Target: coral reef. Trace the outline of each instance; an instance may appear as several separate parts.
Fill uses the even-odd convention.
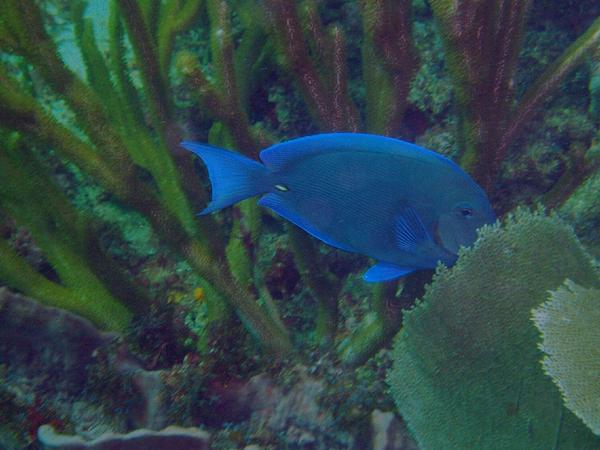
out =
[[[258,443],[277,448],[303,443],[316,448],[347,448],[353,444],[365,446],[373,439],[379,442],[410,442],[407,432],[392,412],[371,415],[372,409],[378,406],[390,408],[381,377],[383,365],[346,372],[333,366],[327,357],[318,366],[306,367],[273,368],[272,373],[262,372],[246,379],[219,373],[221,361],[199,361],[196,355],[187,355],[182,364],[159,370],[146,370],[139,359],[130,353],[116,333],[101,333],[87,321],[67,312],[45,306],[3,288],[0,303],[1,344],[0,365],[0,417],[5,425],[0,430],[6,448],[20,448],[37,438],[45,448],[104,448],[109,445],[163,445],[167,448],[186,437],[187,433],[158,431],[170,423],[199,427],[215,435],[218,442],[212,448],[230,448],[231,427],[236,427],[246,433],[237,440],[243,444]],[[40,331],[44,342],[36,343],[31,327]],[[37,353],[22,354],[21,348],[33,348]],[[206,433],[202,432],[200,441],[205,442]],[[347,409],[349,414],[334,414]],[[198,439],[197,432],[188,439]]]
[[[591,448],[598,445],[597,438],[563,405],[558,389],[544,373],[539,362],[542,356],[537,346],[538,334],[530,319],[532,309],[545,301],[548,289],[556,289],[567,277],[584,286],[599,287],[600,279],[571,230],[555,216],[549,217],[540,212],[531,213],[521,209],[503,225],[489,226],[482,230],[479,239],[471,249],[464,250],[454,268],[439,270],[421,302],[407,314],[393,351],[394,365],[388,376],[392,396],[420,446],[426,448],[456,447],[461,448]]]
[[[35,428],[49,422],[62,428],[67,424],[74,427],[76,432],[89,438],[110,430],[122,431],[131,426],[160,429],[168,419],[163,371],[157,370],[145,370],[138,358],[134,357],[120,342],[123,338],[116,333],[99,332],[90,322],[64,310],[42,305],[35,301],[0,287],[0,367],[7,369],[2,373],[3,381],[0,393],[7,396],[7,402],[28,412],[26,417],[14,417],[6,423],[21,423],[23,428],[35,437]]]
[[[551,292],[550,299],[533,310],[533,321],[542,334],[543,340],[539,347],[546,355],[543,360],[544,371],[552,378],[563,394],[566,406],[585,422],[594,432],[600,436],[600,380],[593,375],[600,373],[600,332],[597,325],[600,320],[600,289],[587,289],[568,280],[559,289]]]
[[[519,205],[544,204],[570,223],[594,256],[600,256],[599,150],[600,9],[593,0],[579,2],[407,0],[54,0],[36,1],[0,0],[0,284],[46,305],[2,289],[0,296],[0,448],[32,444],[41,425],[52,424],[55,439],[79,435],[88,443],[106,432],[125,434],[138,428],[159,429],[169,424],[210,429],[215,448],[254,446],[277,448],[301,444],[313,448],[412,446],[382,381],[391,362],[388,346],[400,329],[395,355],[394,384],[393,394],[421,445],[436,437],[424,430],[456,404],[463,417],[453,430],[484,430],[489,442],[510,426],[534,449],[552,417],[562,424],[558,444],[569,443],[574,429],[585,442],[590,434],[562,404],[558,391],[540,369],[529,312],[567,277],[588,288],[595,278],[572,235],[556,218],[520,214],[503,229],[487,229],[477,248],[464,254],[453,271],[421,272],[398,282],[367,286],[359,279],[367,258],[333,250],[247,201],[210,217],[195,217],[210,197],[205,168],[178,147],[184,137],[232,149],[251,157],[272,143],[300,135],[331,131],[367,131],[413,140],[458,161],[489,193],[499,216]],[[500,358],[508,367],[490,374],[491,383],[464,386],[465,372],[475,356]],[[422,400],[434,410],[425,421],[411,405]],[[532,245],[522,243],[515,232],[527,223]],[[498,385],[510,392],[511,400],[493,396]],[[521,383],[517,365],[532,378]],[[531,415],[530,427],[524,432],[523,415]],[[488,245],[497,234],[503,245]],[[417,297],[425,300],[408,314]]]

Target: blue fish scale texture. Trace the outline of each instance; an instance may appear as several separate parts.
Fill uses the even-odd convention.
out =
[[[313,155],[296,162],[277,174],[289,188],[289,192],[280,194],[290,203],[294,205],[296,211],[324,234],[338,241],[346,243],[359,252],[380,260],[391,262],[407,261],[427,266],[432,263],[415,261],[415,255],[402,250],[395,243],[394,223],[396,215],[415,195],[413,187],[418,187],[423,178],[416,172],[402,173],[402,168],[407,165],[402,161],[394,161],[396,157],[377,153],[340,151],[336,153]],[[423,192],[421,202],[425,206],[420,212],[424,225],[432,227],[434,218],[429,212],[426,205],[434,205],[435,197]]]

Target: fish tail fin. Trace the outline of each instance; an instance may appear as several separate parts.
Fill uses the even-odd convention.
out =
[[[181,142],[182,147],[194,153],[200,157],[207,167],[212,188],[212,199],[208,206],[198,215],[205,215],[234,204],[244,199],[269,191],[269,173],[265,166],[253,160],[234,152],[206,144],[202,144],[190,142]]]

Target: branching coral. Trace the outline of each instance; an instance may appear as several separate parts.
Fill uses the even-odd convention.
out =
[[[20,223],[27,226],[60,278],[60,285],[42,276],[18,256],[5,240],[0,240],[0,274],[3,280],[27,294],[44,299],[51,304],[79,313],[104,327],[122,329],[131,315],[131,311],[113,296],[117,295],[126,302],[131,302],[131,307],[139,309],[143,294],[119,274],[101,252],[95,253],[100,247],[89,219],[80,215],[53,183],[31,151],[20,142],[6,143],[0,155],[0,175],[4,181],[0,188],[0,200],[3,210]],[[113,277],[109,288],[104,283],[108,277]]]
[[[289,342],[284,331],[264,313],[252,298],[251,294],[235,282],[219,261],[218,242],[209,242],[210,220],[201,224],[195,219],[182,184],[180,172],[191,173],[189,161],[177,161],[178,170],[171,151],[179,140],[172,113],[167,74],[168,60],[159,58],[159,53],[167,55],[175,34],[198,13],[197,2],[167,2],[156,18],[154,8],[141,8],[142,2],[111,2],[111,38],[108,63],[102,56],[93,38],[91,24],[79,14],[74,17],[79,46],[87,69],[87,84],[60,60],[55,43],[45,31],[41,12],[35,3],[23,4],[8,0],[2,2],[3,13],[0,43],[4,51],[23,57],[43,80],[76,113],[78,129],[86,135],[85,140],[56,121],[50,113],[12,77],[3,70],[0,88],[1,103],[0,116],[3,126],[12,128],[40,142],[51,144],[60,155],[72,161],[121,201],[144,214],[159,235],[179,253],[232,304],[264,344],[275,350],[289,349]],[[126,65],[122,19],[126,22],[129,38],[142,69],[142,83],[145,95],[141,95],[132,80]],[[17,188],[20,179],[14,176],[10,182]],[[151,128],[145,127],[146,117],[150,118]]]
[[[600,18],[593,22],[587,30],[553,62],[546,69],[515,104],[513,81],[527,12],[531,1],[488,1],[484,2],[468,1],[433,0],[431,4],[441,32],[446,51],[446,59],[449,71],[453,79],[460,122],[459,137],[462,151],[461,164],[490,192],[494,191],[500,165],[506,156],[510,146],[525,128],[533,115],[537,113],[544,102],[559,86],[566,76],[600,40]]]

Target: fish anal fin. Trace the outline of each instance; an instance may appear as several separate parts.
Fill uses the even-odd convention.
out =
[[[414,271],[414,268],[402,267],[394,264],[383,262],[379,262],[367,270],[363,276],[363,279],[368,282],[380,282],[392,280],[406,275]]]
[[[279,195],[274,193],[270,193],[263,196],[258,202],[259,205],[270,209],[280,216],[298,226],[313,236],[327,244],[345,251],[351,252],[355,252],[357,251],[347,244],[341,243],[318,230],[309,222],[298,214],[289,203]]]

